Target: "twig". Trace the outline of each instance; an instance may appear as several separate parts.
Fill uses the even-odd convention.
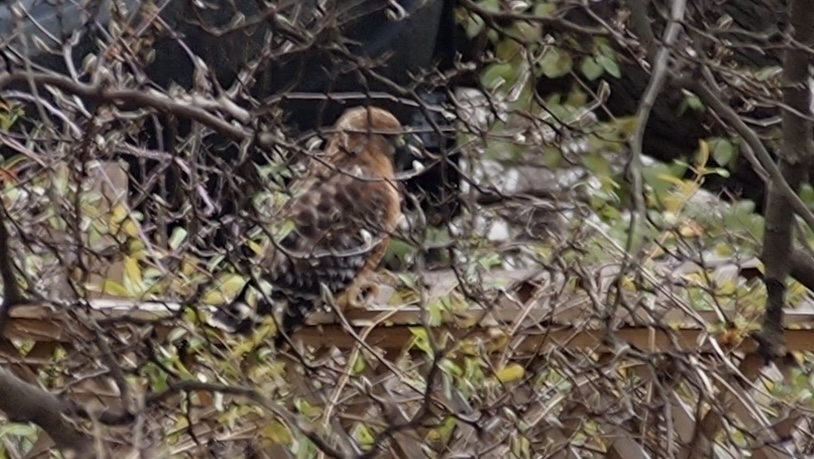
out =
[[[20,286],[17,280],[15,273],[14,263],[9,243],[10,236],[6,223],[8,215],[4,205],[0,201],[0,279],[2,279],[4,292],[3,300],[0,304],[0,334],[2,334],[11,310],[15,306],[24,302]]]
[[[651,21],[647,14],[647,2],[640,0],[628,0],[627,3],[631,13],[631,23],[632,27],[640,41],[642,46],[646,52],[648,62],[654,62],[658,61],[656,43],[656,39],[651,27]]]
[[[637,124],[636,131],[632,139],[631,158],[628,171],[631,177],[633,186],[633,200],[635,204],[635,209],[631,216],[630,231],[626,248],[629,256],[634,256],[638,249],[641,232],[639,225],[645,214],[645,206],[643,194],[642,173],[642,162],[644,133],[652,110],[656,100],[663,87],[668,75],[668,64],[673,44],[677,38],[685,12],[686,0],[675,0],[672,4],[670,21],[664,33],[663,42],[656,54],[651,77],[636,114]]]
[[[182,95],[174,99],[156,90],[106,88],[98,84],[87,84],[75,81],[63,75],[38,72],[20,72],[0,75],[0,89],[14,82],[28,81],[41,85],[50,85],[79,96],[120,106],[128,103],[140,106],[146,106],[166,113],[170,113],[196,121],[237,141],[247,140],[255,137],[255,133],[240,126],[231,123],[205,110],[215,108],[241,119],[247,119],[250,115],[233,104],[223,104],[216,101],[206,101],[205,108],[198,105],[202,100]],[[284,140],[269,133],[256,133],[256,143],[263,147],[285,144]]]
[[[796,214],[800,216],[813,231],[814,229],[814,216],[807,206],[786,181],[774,160],[754,130],[748,127],[732,108],[709,90],[707,86],[692,78],[684,78],[676,81],[677,86],[689,90],[697,95],[702,102],[714,111],[724,120],[729,123],[732,127],[746,142],[755,153],[768,174],[773,183],[777,184],[790,202]]]

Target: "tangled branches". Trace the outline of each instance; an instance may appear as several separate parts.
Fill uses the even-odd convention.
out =
[[[693,457],[810,454],[808,395],[811,343],[806,330],[814,264],[807,248],[814,220],[809,208],[810,107],[807,83],[812,46],[804,0],[774,7],[763,1],[713,6],[678,2],[463,1],[238,1],[230,2],[101,2],[93,7],[15,2],[0,6],[2,69],[0,73],[0,274],[4,288],[0,411],[21,428],[0,429],[0,448],[7,457],[47,455],[51,444],[78,457],[631,457]],[[252,277],[265,290],[263,254],[292,231],[279,212],[293,196],[289,185],[322,160],[322,144],[340,113],[355,105],[375,105],[393,112],[405,128],[408,151],[395,158],[404,214],[378,272],[376,294],[363,310],[316,312],[286,347],[271,345],[277,327],[270,317],[248,336],[227,335],[210,324],[212,310],[231,301]],[[776,358],[780,373],[763,365],[786,351],[800,351],[796,367]],[[790,318],[803,326],[783,330],[786,306],[803,308]],[[770,314],[757,340],[768,297]],[[313,206],[327,218],[338,210]]]

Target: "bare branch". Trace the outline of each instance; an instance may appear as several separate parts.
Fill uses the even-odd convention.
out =
[[[0,367],[0,408],[12,422],[31,422],[36,424],[46,432],[61,450],[74,452],[76,459],[93,458],[93,442],[91,438],[78,431],[64,416],[68,406],[51,394],[29,384],[20,379],[4,368]]]
[[[172,98],[156,90],[118,89],[78,82],[62,75],[36,72],[32,73],[19,72],[10,74],[0,75],[0,89],[13,82],[26,81],[41,85],[50,85],[79,96],[115,105],[129,104],[139,106],[150,107],[159,111],[194,120],[237,141],[242,141],[254,138],[255,134],[247,129],[228,122],[206,110],[216,108],[226,113],[232,113],[245,122],[250,116],[231,102],[223,103],[206,99],[202,100],[196,97],[184,97]],[[282,140],[269,133],[256,133],[257,144],[264,147],[280,144]]]
[[[628,169],[633,185],[632,195],[635,206],[631,219],[630,228],[627,245],[627,250],[631,257],[635,257],[639,249],[642,232],[639,226],[645,217],[645,206],[643,193],[642,172],[643,141],[645,132],[654,104],[668,77],[668,65],[673,45],[679,34],[684,16],[686,0],[674,0],[672,4],[670,21],[664,33],[662,43],[655,54],[655,60],[652,64],[652,75],[636,112],[637,126],[631,144],[631,157]],[[634,5],[639,5],[640,9],[644,8],[640,1],[635,1]],[[651,31],[650,35],[649,40],[653,40]],[[650,30],[648,25],[646,30]]]
[[[15,306],[24,302],[24,300],[16,273],[15,263],[11,251],[9,241],[10,237],[6,221],[9,217],[5,208],[0,202],[0,279],[2,279],[4,290],[4,295],[2,303],[0,306],[0,334],[2,334],[11,309]]]
[[[811,123],[804,114],[810,114],[811,95],[808,84],[810,67],[813,61],[808,51],[797,49],[788,49],[785,55],[783,66],[783,102],[794,110],[784,110],[782,116],[782,146],[779,155],[779,168],[783,178],[774,178],[770,184],[767,202],[766,224],[762,257],[765,264],[765,280],[768,294],[766,311],[759,337],[761,344],[760,352],[767,360],[785,354],[782,320],[785,301],[785,283],[791,269],[790,258],[792,247],[793,217],[791,196],[783,187],[789,187],[796,192],[800,187],[807,168],[814,164],[814,154]],[[792,0],[789,4],[793,37],[801,43],[810,44],[814,38],[814,29],[810,26],[814,18],[814,0]]]

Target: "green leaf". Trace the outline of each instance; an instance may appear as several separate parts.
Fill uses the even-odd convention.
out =
[[[467,38],[471,39],[479,35],[483,31],[485,27],[485,23],[483,19],[478,15],[466,15],[461,23],[465,24],[465,31]]]
[[[457,425],[457,421],[455,417],[451,416],[446,416],[439,426],[430,430],[427,434],[427,440],[431,442],[446,442],[452,435]]]
[[[735,148],[731,141],[727,139],[716,139],[714,142],[712,156],[718,165],[723,166],[729,166],[735,155]]]
[[[688,163],[681,161],[674,161],[673,163],[668,165],[668,167],[670,174],[676,177],[683,177],[686,172],[688,168]]]
[[[176,227],[173,231],[169,241],[169,247],[174,250],[177,250],[184,241],[185,241],[188,234],[187,230],[181,227]]]
[[[781,74],[782,72],[782,66],[768,66],[770,67],[765,67],[755,72],[755,76],[757,80],[761,81],[765,81],[770,79]]]
[[[352,434],[355,440],[364,447],[368,447],[374,444],[375,439],[375,435],[362,423],[358,423],[353,430]]]
[[[430,344],[428,335],[426,329],[422,327],[410,327],[409,329],[411,334],[413,335],[412,346],[430,355],[432,354],[432,350]]]
[[[495,55],[499,60],[504,61],[509,61],[520,53],[522,49],[520,44],[514,40],[504,40],[495,45]]]
[[[485,71],[481,75],[480,80],[484,87],[491,90],[495,90],[504,84],[510,77],[513,72],[513,68],[511,64],[505,63],[496,63],[487,67]]]
[[[616,78],[621,78],[621,71],[619,66],[615,59],[603,54],[601,54],[596,57],[596,62],[608,73]]]
[[[604,68],[597,62],[595,58],[591,56],[587,56],[582,62],[580,68],[581,71],[585,77],[592,81],[600,77],[604,72]]]
[[[429,318],[428,322],[432,325],[440,325],[442,321],[443,317],[444,306],[443,302],[441,298],[437,298],[428,302],[427,306],[427,310],[429,313]]]
[[[679,108],[678,113],[680,115],[684,114],[688,108],[700,113],[702,113],[705,111],[705,107],[703,103],[699,97],[694,94],[688,94],[682,101]]]
[[[586,155],[583,159],[584,166],[592,172],[600,176],[608,176],[611,172],[611,167],[606,157],[599,153],[593,153]]]
[[[511,29],[518,36],[525,40],[530,41],[539,41],[541,38],[542,29],[539,24],[533,24],[528,22],[523,21],[519,22],[515,22]],[[515,40],[507,40],[510,41],[517,43]]]
[[[726,178],[730,177],[730,172],[728,169],[722,168],[715,168],[711,171],[718,175],[724,178]]]
[[[355,375],[361,374],[367,367],[366,359],[364,357],[360,352],[352,363],[352,374]]]
[[[803,184],[799,193],[800,198],[807,204],[810,206],[814,203],[814,188],[812,188],[810,184]]]
[[[543,56],[536,64],[545,76],[552,79],[560,77],[565,75],[571,71],[573,64],[571,55],[565,51],[555,47],[549,47],[545,52]]]
[[[501,10],[500,5],[500,0],[483,0],[476,2],[481,9],[492,12],[498,12]]]
[[[37,429],[34,425],[26,423],[9,422],[5,422],[0,428],[0,438],[2,438],[11,435],[16,436],[20,436],[25,437],[30,436],[36,433]]]
[[[290,431],[286,425],[276,420],[272,420],[263,430],[263,435],[267,438],[274,444],[288,445],[292,443],[293,438]]]
[[[557,169],[563,164],[564,160],[562,153],[558,148],[552,147],[543,147],[542,152],[543,160],[548,168],[553,169]]]
[[[187,330],[185,328],[181,327],[174,327],[167,336],[167,340],[172,343],[173,342],[174,342],[182,337],[187,334]]]
[[[671,191],[674,185],[674,180],[670,180],[671,174],[670,167],[662,163],[656,163],[643,168],[642,175],[645,182],[651,187],[656,196],[662,199]]]
[[[549,2],[541,2],[536,4],[533,10],[533,15],[539,17],[547,18],[552,17],[558,11],[558,7],[555,3]]]

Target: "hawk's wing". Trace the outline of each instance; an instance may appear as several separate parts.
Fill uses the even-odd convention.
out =
[[[216,319],[236,331],[248,331],[258,315],[280,312],[283,320],[282,327],[286,333],[304,319],[304,315],[322,305],[322,285],[334,296],[338,296],[352,284],[360,274],[375,267],[381,258],[398,214],[399,198],[393,184],[356,166],[348,170],[333,171],[306,180],[300,187],[305,190],[286,204],[282,212],[283,227],[291,229],[281,240],[275,243],[261,264],[262,278],[272,284],[271,303],[260,299],[256,313],[250,313],[245,301],[246,288],[233,304],[217,313]]]

